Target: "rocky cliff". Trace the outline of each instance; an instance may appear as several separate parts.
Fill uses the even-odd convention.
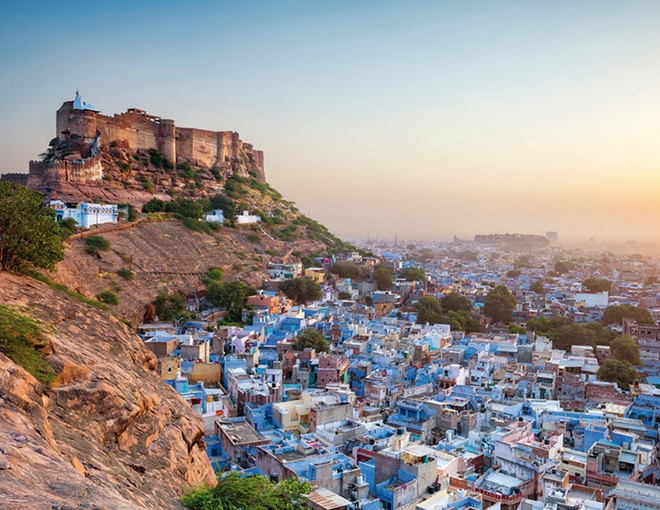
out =
[[[112,316],[27,277],[0,271],[0,303],[42,323],[50,342],[48,359],[56,369],[57,379],[51,388],[45,388],[33,377],[0,353],[0,509],[94,508],[99,509],[182,508],[176,499],[184,487],[215,480],[214,475],[203,448],[203,423],[176,392],[160,380],[155,373],[156,360],[139,338]]]

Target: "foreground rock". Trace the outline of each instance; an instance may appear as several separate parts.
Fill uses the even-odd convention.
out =
[[[94,509],[182,508],[176,500],[183,488],[214,480],[214,474],[203,448],[203,422],[176,393],[155,374],[156,360],[143,346],[141,340],[112,316],[58,292],[43,284],[23,276],[0,272],[0,303],[42,322],[49,331],[53,353],[47,357],[56,367],[58,378],[52,389],[45,389],[27,372],[0,354],[0,509],[96,508]]]

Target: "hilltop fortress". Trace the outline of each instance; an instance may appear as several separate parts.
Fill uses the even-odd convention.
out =
[[[29,162],[29,174],[4,174],[1,179],[20,183],[35,188],[57,182],[75,182],[86,183],[103,178],[103,169],[100,147],[120,146],[133,151],[155,149],[174,162],[190,161],[194,166],[209,168],[216,167],[227,173],[233,172],[246,177],[252,172],[260,182],[265,182],[263,151],[255,150],[251,144],[243,142],[237,132],[227,131],[214,131],[177,127],[174,121],[151,115],[140,109],[130,108],[124,113],[108,116],[100,114],[92,105],[83,102],[77,91],[74,101],[65,101],[56,113],[56,138],[51,142],[51,146],[68,142],[75,142],[77,147],[64,157]]]

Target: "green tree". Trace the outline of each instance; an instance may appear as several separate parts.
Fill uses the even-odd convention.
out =
[[[615,305],[607,307],[603,313],[601,321],[604,325],[615,324],[622,324],[622,318],[630,318],[635,319],[638,324],[655,324],[653,317],[649,311],[645,307],[626,304],[622,305]]]
[[[385,266],[381,265],[377,265],[374,269],[372,276],[373,280],[377,283],[378,290],[389,290],[392,285],[392,273]]]
[[[62,232],[55,219],[55,213],[51,208],[42,208],[43,194],[9,182],[0,182],[0,269],[8,270],[15,269],[24,264],[30,264],[37,267],[54,270],[57,263],[64,258]]]
[[[606,279],[590,277],[583,282],[583,286],[590,292],[601,292],[605,291],[609,292],[612,287],[612,282]]]
[[[417,310],[417,322],[421,324],[435,324],[440,323],[443,317],[443,311],[439,301],[434,296],[422,296],[414,306]]]
[[[510,323],[508,329],[508,333],[513,334],[525,334],[526,332],[525,328],[522,327],[515,323]]]
[[[307,328],[298,335],[292,345],[295,351],[302,351],[306,348],[310,347],[315,349],[316,352],[329,352],[330,346],[327,340],[315,329]]]
[[[461,295],[456,292],[452,292],[442,296],[439,301],[441,306],[443,310],[448,311],[471,311],[473,307],[472,302],[466,297]]]
[[[272,483],[268,478],[260,475],[246,477],[237,472],[232,472],[219,478],[216,486],[212,488],[206,487],[195,488],[180,499],[181,503],[192,510],[305,510],[306,495],[312,491],[312,485],[308,482],[299,480],[295,477],[289,478],[277,484]]]
[[[630,362],[633,365],[641,365],[640,352],[640,347],[629,335],[621,335],[612,341],[611,346],[611,351],[613,355],[617,360]]]
[[[425,270],[422,268],[410,266],[400,271],[400,276],[410,282],[415,281],[424,281],[426,278]]]
[[[101,236],[95,235],[84,238],[84,242],[86,247],[86,252],[92,255],[98,256],[99,251],[106,251],[110,249],[110,244],[108,240]]]
[[[166,203],[162,200],[157,198],[153,198],[142,206],[142,213],[163,212],[166,210]]]
[[[543,280],[539,280],[532,282],[530,285],[530,290],[538,294],[545,294],[545,289]]]
[[[320,300],[322,296],[322,288],[315,280],[309,277],[301,277],[283,281],[280,285],[280,290],[290,299],[291,299],[298,304],[306,304],[307,302]]]
[[[228,312],[227,318],[231,321],[236,322],[242,322],[242,310],[247,308],[247,302],[249,297],[256,294],[256,290],[252,287],[238,280],[233,280],[225,282],[214,281],[209,284],[206,299],[215,306],[225,307]]]
[[[351,298],[351,294],[347,292],[343,291],[338,293],[338,299],[341,300],[350,300]]]
[[[521,275],[521,271],[517,269],[512,269],[508,271],[507,270],[506,277],[509,278],[517,278]]]
[[[560,328],[552,333],[550,337],[554,348],[570,352],[572,345],[582,345],[596,347],[597,335],[591,330],[574,323],[571,323]]]
[[[208,286],[213,282],[219,282],[222,280],[224,273],[222,268],[215,266],[210,266],[207,271],[207,275],[202,278],[203,283]]]
[[[334,264],[330,269],[331,274],[336,274],[340,278],[350,278],[354,280],[360,280],[364,279],[368,275],[368,271],[366,267],[357,265],[351,262],[339,262]]]
[[[511,316],[516,304],[516,297],[510,292],[506,286],[502,285],[498,285],[487,294],[484,303],[484,314],[491,317],[496,322],[507,322],[511,320]]]
[[[59,222],[59,224],[62,236],[63,239],[67,239],[76,232],[78,226],[76,220],[72,218],[65,218]]]
[[[170,320],[178,321],[185,317],[187,313],[185,297],[181,294],[169,294],[161,291],[152,302],[159,320],[169,321]]]
[[[583,325],[582,327],[589,329],[595,333],[597,337],[596,341],[596,345],[610,345],[612,340],[617,336],[616,332],[606,327],[600,322],[591,322]]]
[[[526,255],[521,255],[521,256],[517,258],[514,262],[514,267],[515,269],[524,268],[529,268],[531,267],[531,263],[528,256]]]
[[[471,317],[468,311],[463,310],[455,311],[451,310],[439,320],[439,324],[446,324],[450,325],[451,329],[456,331],[479,332],[482,330],[481,323]]]
[[[570,263],[558,261],[560,262],[556,262],[554,271],[560,275],[562,275],[569,272],[570,270],[569,264]]]
[[[97,300],[107,304],[113,305],[117,305],[119,302],[119,298],[116,293],[108,289],[104,289],[95,296]]]
[[[635,369],[630,362],[626,360],[622,361],[614,359],[607,359],[601,363],[597,373],[598,380],[608,382],[615,382],[622,390],[628,390],[630,385],[639,378],[639,373]]]
[[[236,220],[236,205],[233,199],[222,194],[218,194],[210,199],[210,209],[215,210],[223,210],[223,216],[227,222],[232,222]]]

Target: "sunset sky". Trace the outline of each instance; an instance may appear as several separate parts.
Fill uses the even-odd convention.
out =
[[[175,121],[179,126],[238,131],[244,140],[265,151],[267,180],[303,211],[344,237],[443,239],[489,233],[559,231],[561,238],[660,240],[660,1],[468,2],[393,1],[135,2],[5,2],[0,20],[0,172],[27,172],[28,161],[44,151],[55,130],[55,111],[79,89],[83,97],[108,115],[134,107]]]

